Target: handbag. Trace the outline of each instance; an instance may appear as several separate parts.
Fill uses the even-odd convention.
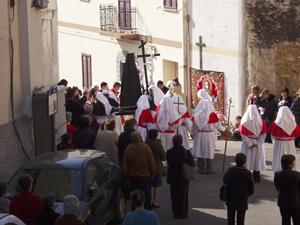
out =
[[[219,197],[221,201],[227,201],[227,185],[225,184],[223,184],[220,189]]]
[[[182,179],[187,180],[195,180],[194,168],[187,163],[187,150],[185,153],[185,163],[182,164]]]

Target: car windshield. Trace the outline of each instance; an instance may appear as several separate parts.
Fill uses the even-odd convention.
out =
[[[21,175],[27,173],[33,177],[33,185],[32,192],[37,195],[41,197],[45,194],[50,193],[54,194],[56,197],[56,201],[61,202],[63,201],[64,197],[71,194],[76,196],[78,199],[82,199],[82,177],[81,170],[72,170],[62,169],[58,170],[52,169],[27,169],[23,170],[20,170],[13,178],[9,184],[5,197],[12,198],[16,194],[20,193],[21,190],[18,184],[18,180]]]

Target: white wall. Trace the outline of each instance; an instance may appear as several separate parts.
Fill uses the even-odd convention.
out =
[[[232,97],[234,107],[231,112],[231,121],[234,122],[237,115],[241,115],[242,111],[242,101],[247,100],[242,98],[241,92],[243,71],[242,64],[243,64],[242,57],[242,14],[243,10],[242,1],[238,0],[204,0],[202,1],[192,0],[188,2],[188,11],[191,18],[190,25],[190,63],[191,67],[199,69],[199,47],[195,45],[199,40],[199,35],[202,35],[202,41],[206,44],[206,48],[203,48],[203,70],[210,70],[225,72],[224,100],[225,112],[226,116],[228,110],[226,104],[228,101],[229,97]]]
[[[82,76],[81,53],[92,54],[92,78],[93,82],[101,83],[103,81],[109,82],[110,87],[117,79],[117,75],[116,62],[118,53],[124,51],[133,51],[137,54],[141,54],[141,49],[137,49],[141,41],[123,40],[118,40],[114,38],[99,35],[100,29],[100,25],[99,4],[113,3],[116,7],[118,0],[109,0],[105,1],[95,0],[87,2],[68,0],[58,1],[59,42],[60,79],[64,78],[68,80],[70,86],[75,86],[82,87]],[[178,76],[181,83],[184,84],[184,66],[182,46],[183,31],[182,26],[183,17],[181,6],[183,1],[178,0],[178,11],[163,10],[163,1],[159,0],[146,1],[132,0],[131,5],[137,7],[144,20],[149,32],[152,34],[153,40],[152,46],[156,47],[156,52],[162,54],[154,60],[154,82],[163,79],[163,59],[178,62]],[[145,51],[150,54],[150,46],[149,44]],[[143,69],[141,58],[139,68]]]

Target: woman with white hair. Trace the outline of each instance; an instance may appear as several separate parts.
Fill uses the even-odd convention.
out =
[[[77,197],[73,195],[68,195],[64,198],[63,203],[64,215],[57,218],[55,225],[64,225],[68,224],[77,225],[86,225],[78,219],[77,214],[78,209],[79,205],[79,201]]]
[[[241,148],[241,152],[246,155],[247,159],[245,166],[248,170],[253,170],[253,177],[255,184],[261,181],[260,175],[260,171],[265,171],[266,169],[264,142],[268,129],[267,125],[265,123],[261,118],[256,105],[248,105],[247,110],[243,116],[241,121],[241,125],[239,127],[239,131],[241,134],[243,142]]]
[[[274,146],[272,169],[275,173],[276,172],[282,169],[281,164],[281,159],[282,155],[290,154],[296,156],[295,144],[292,138],[299,137],[300,128],[296,122],[295,123],[295,118],[290,109],[286,105],[279,108],[276,120],[272,124],[269,129]],[[296,163],[293,169],[296,170]]]

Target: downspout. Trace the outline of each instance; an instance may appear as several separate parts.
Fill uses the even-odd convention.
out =
[[[185,93],[187,94],[186,103],[189,113],[191,113],[191,108],[190,81],[190,73],[189,75],[190,62],[189,51],[190,53],[189,47],[190,43],[189,30],[189,23],[190,19],[188,13],[188,11],[187,0],[183,0],[183,48],[184,66],[185,88]]]

